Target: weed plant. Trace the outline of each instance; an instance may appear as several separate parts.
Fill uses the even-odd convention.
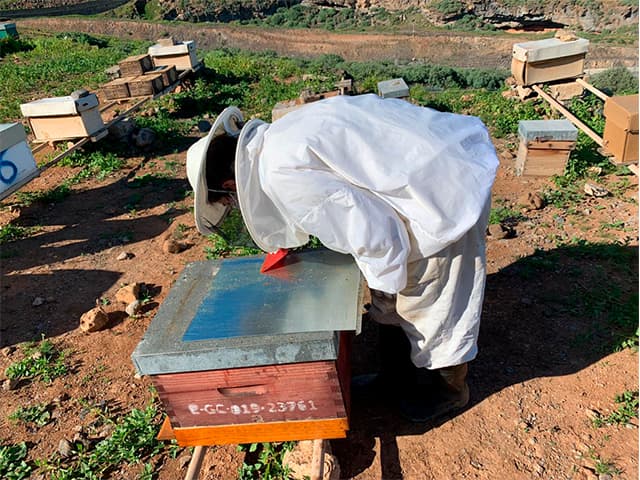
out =
[[[102,180],[116,171],[124,167],[126,162],[111,152],[104,152],[97,150],[86,153],[75,151],[60,161],[59,166],[76,167],[83,167],[80,171],[76,173],[73,179],[74,183],[91,178]]]
[[[48,339],[44,339],[37,343],[27,343],[23,347],[24,358],[17,362],[10,364],[5,371],[7,378],[17,380],[26,379],[30,380],[39,379],[46,383],[50,383],[56,378],[65,375],[68,371],[68,367],[65,361],[65,352],[59,351]]]
[[[32,467],[26,461],[28,449],[26,444],[24,441],[17,444],[1,445],[0,443],[0,478],[8,480],[18,480],[27,479],[31,476]]]
[[[37,227],[25,227],[10,223],[0,227],[0,245],[6,244],[6,243],[29,237],[39,230]]]
[[[16,422],[20,422],[28,424],[32,424],[38,427],[42,427],[51,421],[51,414],[47,405],[45,404],[36,404],[26,407],[20,407],[15,411],[9,415],[9,419]]]
[[[238,480],[251,480],[257,478],[265,480],[277,480],[289,478],[290,472],[287,466],[283,465],[283,458],[284,454],[295,446],[295,442],[284,442],[280,443],[255,443],[247,445],[239,445],[237,450],[246,452],[247,458],[239,470],[238,475]]]
[[[608,425],[626,425],[634,418],[638,418],[639,396],[639,390],[627,391],[615,396],[615,403],[620,405],[615,411],[606,416],[596,416],[592,421],[593,425],[598,428]]]

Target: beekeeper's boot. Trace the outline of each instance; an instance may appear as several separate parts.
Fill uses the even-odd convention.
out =
[[[469,389],[466,379],[468,367],[466,363],[460,365],[442,368],[435,371],[435,380],[430,389],[426,389],[405,399],[400,402],[400,412],[404,417],[413,422],[420,423],[434,420],[464,408],[469,403]]]

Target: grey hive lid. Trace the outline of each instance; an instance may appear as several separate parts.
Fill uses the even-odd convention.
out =
[[[572,123],[567,120],[519,120],[518,133],[519,137],[527,141],[549,141],[553,140],[560,141],[577,141],[578,130]]]
[[[336,360],[338,353],[338,331],[359,330],[362,280],[359,270],[351,257],[326,250],[314,250],[300,253],[290,253],[282,267],[267,274],[258,273],[264,256],[246,257],[189,263],[172,288],[132,355],[132,359],[139,373],[149,375],[328,360]]]

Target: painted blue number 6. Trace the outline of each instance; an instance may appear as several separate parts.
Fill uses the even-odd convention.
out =
[[[0,181],[6,184],[11,184],[16,178],[18,174],[18,169],[16,165],[12,161],[6,160],[3,158],[6,151],[7,150],[0,152]],[[6,169],[10,169],[12,173],[8,176],[5,176],[4,171]]]

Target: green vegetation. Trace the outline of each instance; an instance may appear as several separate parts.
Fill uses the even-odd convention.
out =
[[[65,353],[60,351],[46,338],[41,341],[36,343],[26,343],[22,347],[24,358],[17,362],[10,364],[5,371],[7,378],[17,380],[32,380],[39,379],[45,383],[49,383],[56,378],[65,375],[68,371],[68,367],[65,361]]]
[[[4,121],[20,117],[19,104],[32,100],[36,93],[39,97],[68,95],[79,87],[94,88],[108,80],[104,70],[128,55],[143,52],[148,43],[125,41],[113,38],[102,39],[84,34],[69,33],[55,37],[35,37],[24,41],[29,50],[14,53],[15,61],[0,62],[0,118]]]
[[[149,460],[164,450],[166,446],[156,439],[159,428],[160,416],[155,406],[151,405],[142,410],[134,409],[124,416],[119,418],[113,419],[103,413],[97,408],[96,412],[102,420],[101,424],[107,424],[113,426],[113,431],[110,436],[102,440],[92,447],[87,447],[80,442],[72,443],[72,455],[66,459],[57,457],[37,462],[40,470],[49,474],[49,478],[56,480],[74,480],[78,479],[95,480],[108,477],[110,473],[125,464],[137,464]],[[155,478],[157,465],[153,463],[145,463],[142,468],[146,478]],[[179,450],[173,444],[168,447],[168,453],[174,457]]]
[[[32,467],[26,462],[27,452],[27,446],[25,442],[20,442],[19,444],[9,445],[0,445],[0,478],[8,480],[20,480],[29,478],[32,470]]]
[[[524,216],[519,212],[513,209],[506,206],[501,202],[497,201],[498,206],[491,208],[489,219],[489,224],[511,224],[516,223],[524,219]]]
[[[639,396],[639,390],[627,391],[615,396],[615,402],[620,406],[613,412],[605,417],[598,415],[592,421],[593,425],[598,428],[607,425],[626,425],[634,418],[638,418]]]
[[[78,167],[83,167],[73,178],[74,183],[91,178],[102,180],[116,171],[122,168],[126,163],[126,161],[117,157],[113,152],[104,152],[96,150],[91,152],[84,153],[76,151],[71,154],[60,161],[59,166]]]
[[[253,255],[261,253],[261,250],[256,247],[247,231],[239,209],[237,208],[232,208],[218,229],[218,233],[209,235],[208,240],[212,245],[205,247],[206,259],[212,259],[229,256],[238,256]]]
[[[257,478],[268,480],[277,480],[287,478],[290,472],[287,467],[282,465],[283,455],[294,447],[295,442],[284,442],[282,443],[255,443],[248,445],[239,445],[237,450],[247,452],[247,456],[252,457],[249,461],[245,460],[238,473],[238,479],[243,480],[251,480]]]
[[[28,237],[32,235],[38,231],[38,227],[24,227],[10,223],[1,227],[0,228],[0,245],[17,240]]]
[[[591,80],[592,84],[606,93],[610,95],[622,95],[638,93],[638,78],[634,75],[626,67],[616,67],[604,71],[594,75]]]
[[[51,414],[47,405],[45,404],[36,404],[28,407],[19,407],[16,411],[9,415],[9,419],[17,422],[30,423],[40,427],[44,426],[51,421]]]

